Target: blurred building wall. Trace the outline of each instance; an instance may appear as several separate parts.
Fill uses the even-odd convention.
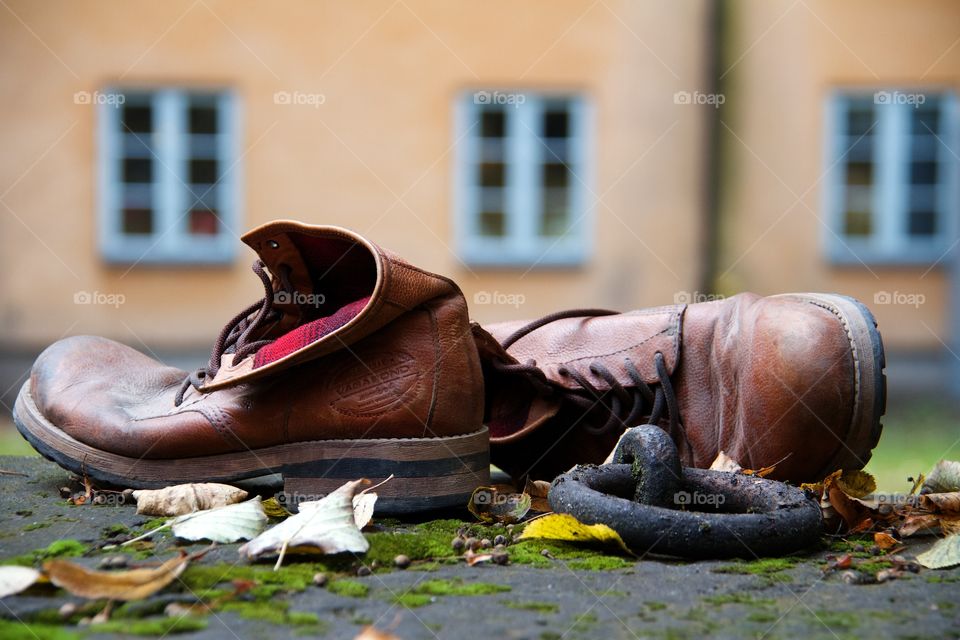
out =
[[[234,233],[279,217],[352,227],[418,265],[456,278],[471,303],[480,291],[520,295],[523,304],[472,305],[472,316],[481,321],[537,316],[563,307],[636,307],[668,303],[696,286],[701,209],[703,107],[676,105],[674,94],[704,86],[705,2],[645,3],[624,0],[455,3],[420,0],[400,2],[119,2],[10,0],[0,12],[0,126],[0,342],[7,347],[37,348],[66,334],[96,333],[139,346],[179,348],[208,345],[226,320],[262,294],[248,267],[255,256],[245,249],[226,267],[109,266],[101,259],[96,240],[96,108],[75,102],[73,94],[113,87],[227,87],[238,96],[241,127],[241,221]],[[453,104],[464,91],[568,89],[585,96],[592,114],[592,249],[580,267],[485,269],[464,266],[455,253],[452,226]],[[773,51],[743,61],[743,90],[758,91],[756,114],[749,110],[741,116],[750,145],[778,145],[778,169],[801,187],[817,172],[816,139],[802,128],[815,125],[817,94],[830,79],[819,56],[789,63],[813,85],[796,104],[783,97],[793,83],[756,87],[752,78],[783,75],[769,66],[786,62]],[[736,271],[738,282],[761,289],[859,287],[863,279],[846,280],[818,264],[796,267],[798,254],[817,262],[810,215],[783,227],[809,246],[804,251],[768,245],[750,254]],[[730,203],[742,227],[780,206],[786,196],[777,190]],[[123,294],[121,306],[73,304],[77,291]],[[784,36],[844,56],[843,50],[801,26]],[[276,91],[323,94],[321,106],[277,104]],[[764,3],[742,17],[744,34],[761,27],[762,17],[776,10]],[[775,100],[777,113],[795,117],[788,131],[758,103]],[[748,234],[729,232],[732,250],[749,241]],[[903,52],[891,50],[886,59],[895,66]],[[784,132],[784,140],[768,134],[767,126]],[[863,75],[853,59],[848,73]],[[778,36],[761,46],[782,44]]]

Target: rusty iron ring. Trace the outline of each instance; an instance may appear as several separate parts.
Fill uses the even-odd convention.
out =
[[[639,485],[653,488],[652,477],[663,476],[677,452],[667,434],[657,427],[646,425],[629,430],[618,447],[614,464],[579,466],[554,480],[547,498],[555,512],[571,514],[586,524],[603,523],[613,528],[633,551],[696,558],[749,557],[787,554],[814,544],[819,538],[822,526],[820,506],[800,489],[776,481],[735,473],[683,468],[679,476],[656,485],[656,491],[640,490]],[[637,495],[655,498],[659,504],[646,504],[634,501]],[[682,506],[696,507],[698,511],[677,510]],[[674,495],[665,495],[666,489],[675,488]]]

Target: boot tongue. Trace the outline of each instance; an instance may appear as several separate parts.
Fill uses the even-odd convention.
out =
[[[409,309],[448,291],[451,286],[446,281],[413,268],[351,231],[337,227],[307,225],[292,221],[277,221],[262,225],[241,237],[260,257],[272,275],[274,308],[283,313],[281,320],[251,339],[271,341],[255,352],[238,360],[234,357],[224,357],[215,377],[202,387],[206,391],[249,381],[344,348],[384,326]]]

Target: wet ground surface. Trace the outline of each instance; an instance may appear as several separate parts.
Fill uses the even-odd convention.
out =
[[[883,559],[848,543],[836,543],[790,559],[686,562],[666,559],[626,559],[530,541],[508,547],[511,564],[469,566],[449,554],[449,541],[458,524],[449,520],[466,514],[445,514],[445,521],[413,523],[384,521],[373,531],[371,554],[322,563],[290,560],[278,575],[269,564],[253,566],[238,560],[235,544],[219,547],[191,565],[179,580],[147,601],[118,608],[107,627],[78,627],[77,621],[96,612],[103,603],[88,604],[52,587],[38,587],[0,601],[0,638],[132,637],[235,638],[354,637],[369,624],[402,638],[785,638],[960,638],[960,569],[911,573],[882,584],[847,584],[838,573],[823,574],[828,555],[854,550],[855,564],[867,576],[887,566]],[[136,515],[133,505],[71,506],[58,494],[69,474],[38,458],[0,457],[0,558],[40,564],[43,556],[65,551],[76,561],[93,568],[114,552],[99,549],[109,538],[120,539],[142,531],[150,518]],[[205,545],[178,546],[169,534],[161,534],[153,546],[125,550],[132,563],[150,563],[171,558],[181,549],[196,551]],[[164,615],[169,603],[191,604],[200,601],[208,603],[191,614]],[[389,561],[399,549],[415,559],[410,569],[396,570]],[[930,545],[932,537],[913,542],[901,555],[909,559]],[[69,601],[81,607],[64,621],[57,611]],[[371,575],[357,576],[357,569],[377,560]],[[324,587],[312,584],[317,571],[328,579]],[[237,579],[252,590],[236,596]],[[471,533],[484,534],[481,524]],[[541,546],[554,557],[539,554]]]

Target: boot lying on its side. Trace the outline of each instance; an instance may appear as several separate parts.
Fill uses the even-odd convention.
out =
[[[762,297],[745,293],[720,301],[670,306],[625,313],[595,310],[561,312],[530,323],[514,322],[474,327],[486,379],[487,415],[493,463],[520,480],[524,477],[551,479],[578,463],[602,463],[626,428],[650,422],[670,432],[686,466],[708,467],[722,450],[746,468],[757,469],[776,464],[773,478],[798,482],[814,481],[837,469],[862,469],[879,438],[885,403],[884,353],[875,320],[865,305],[841,295],[810,293]]]

